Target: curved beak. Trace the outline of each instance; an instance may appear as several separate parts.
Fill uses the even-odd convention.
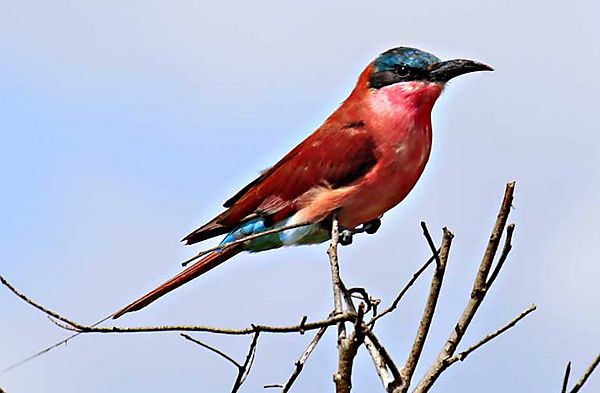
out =
[[[442,61],[434,64],[429,67],[429,80],[435,82],[446,82],[455,77],[468,73],[480,71],[493,71],[493,68],[485,64],[470,60],[460,59],[453,59],[455,60]]]

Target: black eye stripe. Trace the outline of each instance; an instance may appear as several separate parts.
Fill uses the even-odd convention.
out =
[[[376,70],[371,76],[369,80],[369,87],[377,89],[399,82],[405,82],[417,80],[427,80],[428,74],[428,70],[409,66],[405,64],[397,64],[382,70]]]

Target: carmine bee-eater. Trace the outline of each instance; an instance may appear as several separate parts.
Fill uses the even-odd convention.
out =
[[[354,89],[346,100],[319,128],[279,161],[224,203],[225,211],[184,238],[187,245],[225,234],[222,245],[271,229],[302,223],[309,225],[257,238],[212,252],[144,296],[114,314],[113,319],[126,313],[139,310],[169,292],[217,266],[242,251],[256,252],[292,245],[321,243],[329,239],[333,213],[337,212],[340,226],[351,231],[361,225],[371,232],[377,229],[380,216],[404,199],[419,179],[429,158],[432,141],[431,113],[433,105],[450,79],[463,74],[479,71],[491,71],[492,67],[470,60],[456,60],[442,61],[432,54],[414,48],[400,47],[382,53],[362,72]]]

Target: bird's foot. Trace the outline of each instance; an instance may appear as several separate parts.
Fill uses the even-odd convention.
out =
[[[353,231],[351,230],[346,229],[341,232],[340,232],[338,241],[340,245],[345,246],[352,244],[353,240]]]
[[[382,219],[378,218],[363,224],[362,223],[361,230],[367,233],[368,234],[373,234],[377,232],[381,225],[381,220]]]
[[[381,222],[380,218],[378,218],[365,223],[363,223],[360,227],[353,229],[345,229],[340,232],[339,238],[339,242],[342,246],[346,246],[352,244],[353,240],[353,236],[358,233],[363,233],[372,234],[376,233],[380,226],[381,226]]]

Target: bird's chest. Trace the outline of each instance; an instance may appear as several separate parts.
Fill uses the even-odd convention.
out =
[[[416,171],[420,173],[423,169],[428,160],[431,149],[432,139],[431,128],[430,124],[412,124],[398,133],[397,137],[393,137],[382,143],[380,152],[382,162],[387,164],[384,169],[402,174],[402,173],[409,174]]]

